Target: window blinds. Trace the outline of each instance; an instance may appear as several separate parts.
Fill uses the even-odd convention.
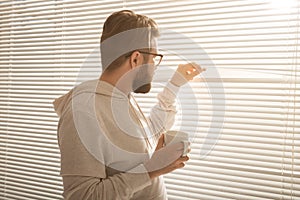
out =
[[[144,11],[148,5],[131,1],[128,6],[155,17],[161,26],[185,34],[206,51],[209,57],[197,53],[199,49],[191,49],[192,45],[179,37],[174,40],[162,40],[163,47],[169,51],[166,66],[175,65],[178,61],[172,53],[182,49],[183,57],[188,55],[210,71],[216,68],[219,73],[202,74],[210,84],[204,83],[202,77],[189,85],[192,89],[185,88],[181,89],[180,94],[181,115],[173,128],[193,133],[191,159],[185,168],[174,172],[165,176],[168,192],[170,199],[300,199],[299,154],[299,80],[297,76],[299,72],[298,62],[299,32],[299,7],[292,0],[284,3],[289,5],[274,5],[273,1],[170,1],[160,3],[152,2],[150,10]],[[200,156],[201,150],[213,146],[212,150],[204,157]],[[141,99],[148,109],[153,101],[155,94],[148,101]],[[215,138],[210,142],[217,142],[210,145],[204,145],[208,137]],[[163,70],[163,65],[160,70],[166,74],[170,74],[168,69]],[[175,34],[169,34],[172,39]],[[223,127],[219,133],[219,127]],[[213,116],[215,121],[212,123]]]
[[[180,62],[195,61],[207,68],[207,72],[181,89],[177,100],[179,109],[177,119],[173,129],[179,129],[191,133],[192,151],[186,167],[165,176],[169,199],[300,199],[300,190],[299,81],[299,2],[291,0],[278,5],[280,1],[260,0],[171,1],[167,0],[133,1],[86,1],[74,0],[64,1],[13,0],[0,2],[0,174],[0,199],[61,199],[62,185],[59,173],[59,153],[56,137],[57,118],[52,107],[53,99],[63,94],[81,81],[97,77],[99,73],[98,43],[103,22],[110,13],[125,8],[153,17],[165,33],[159,41],[161,52],[166,56],[156,73],[152,92],[148,95],[136,95],[143,110],[147,113],[155,101],[155,97]],[[208,154],[201,156],[203,151]]]
[[[52,101],[57,97],[63,94],[74,86],[81,64],[90,51],[98,45],[99,35],[103,21],[110,13],[122,7],[122,1],[38,1],[32,0],[20,1],[15,0],[11,1],[0,1],[0,69],[1,73],[0,86],[0,193],[0,199],[19,199],[23,200],[44,199],[62,199],[62,182],[59,174],[60,166],[59,152],[57,142],[56,128],[58,120],[52,106]]]

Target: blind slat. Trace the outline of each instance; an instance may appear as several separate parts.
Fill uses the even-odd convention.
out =
[[[8,200],[17,199],[27,200],[38,199],[52,200],[62,199],[62,184],[60,174],[60,158],[56,132],[58,119],[53,110],[52,101],[82,81],[99,77],[101,70],[99,54],[99,39],[105,19],[114,11],[124,9],[131,9],[139,13],[148,15],[156,20],[163,33],[158,43],[164,58],[155,76],[151,92],[147,95],[136,95],[138,102],[147,115],[156,101],[156,97],[179,63],[195,61],[208,70],[180,90],[176,102],[178,111],[173,128],[190,133],[192,146],[189,161],[184,168],[165,175],[165,179],[169,199],[247,199],[251,200],[282,199],[300,199],[300,140],[298,132],[300,132],[300,95],[298,73],[300,69],[297,64],[299,60],[299,2],[290,0],[277,8],[273,1],[265,0],[223,0],[181,1],[151,0],[147,1],[123,0],[84,1],[80,0],[60,1],[25,0],[0,1],[0,199]],[[201,151],[210,151],[205,157],[201,157]]]

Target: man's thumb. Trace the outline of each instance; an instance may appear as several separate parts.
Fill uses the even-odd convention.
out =
[[[160,149],[164,146],[164,134],[161,134],[161,135],[158,141],[155,151],[159,150]]]

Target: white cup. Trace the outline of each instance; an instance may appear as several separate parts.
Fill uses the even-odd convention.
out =
[[[167,131],[164,135],[164,139],[165,145],[167,145],[182,142],[184,146],[184,150],[183,151],[182,156],[186,156],[188,154],[189,148],[189,134],[185,132],[179,131],[175,131],[169,130],[171,131]]]

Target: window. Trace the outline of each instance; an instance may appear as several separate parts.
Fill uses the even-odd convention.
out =
[[[165,56],[156,74],[151,94],[135,96],[146,113],[155,102],[155,97],[180,62],[195,61],[207,68],[207,72],[181,89],[177,100],[179,110],[176,123],[172,129],[179,129],[190,133],[192,140],[192,151],[186,167],[165,176],[169,199],[300,199],[300,131],[299,48],[300,6],[297,0],[276,1],[272,0],[200,0],[173,1],[167,0],[151,1],[119,0],[84,1],[76,0],[65,1],[61,0],[38,1],[27,0],[0,1],[0,199],[61,199],[62,185],[59,173],[59,152],[57,144],[56,127],[58,119],[52,107],[53,99],[63,94],[83,80],[95,78],[100,74],[98,45],[103,22],[110,13],[125,8],[153,17],[158,23],[163,33],[159,41],[160,50]]]

